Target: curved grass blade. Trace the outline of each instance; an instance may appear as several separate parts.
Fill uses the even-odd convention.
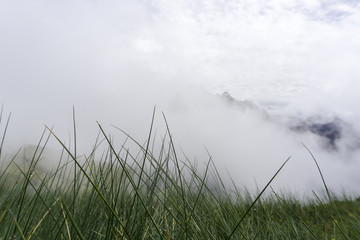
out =
[[[75,162],[79,168],[83,173],[98,194],[101,200],[111,212],[116,219],[127,236],[131,239],[132,239],[131,235],[130,234],[125,227],[125,226],[121,220],[120,219],[116,211],[112,208],[110,204],[105,198],[98,187],[91,178],[83,167],[73,155],[70,151],[64,144],[54,133],[51,129],[47,127],[47,128],[56,139],[61,145],[69,155]]]
[[[309,153],[314,161],[316,165],[322,180],[324,186],[329,200],[330,202],[333,206],[339,219],[341,223],[343,223],[338,210],[336,206],[333,201],[332,197],[326,183],[320,167],[316,159],[312,153],[307,146],[303,143],[302,144],[306,149]],[[313,190],[313,192],[317,199],[325,209],[326,211],[333,220],[335,224],[340,231],[346,239],[349,239],[343,230],[340,226],[335,220],[333,216],[331,215],[327,209],[323,204],[320,199],[316,194]]]
[[[162,240],[163,238],[163,237],[160,230],[158,225],[155,222],[149,210],[141,196],[139,192],[136,184],[129,171],[121,160],[121,159],[118,154],[115,150],[110,140],[105,133],[101,125],[98,122],[98,125],[103,135],[108,143],[110,148],[118,161],[121,165],[126,175],[132,186],[135,191],[135,193],[143,206],[148,216],[156,229],[156,230],[161,238]]]

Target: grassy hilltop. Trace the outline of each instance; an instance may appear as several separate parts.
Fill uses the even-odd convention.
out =
[[[291,195],[281,194],[272,191],[271,182],[278,172],[269,181],[267,185],[256,193],[225,187],[210,157],[203,171],[199,172],[187,158],[176,153],[169,129],[160,146],[160,151],[155,154],[152,150],[151,137],[151,129],[146,144],[141,144],[127,135],[128,140],[136,144],[139,150],[135,152],[128,152],[126,145],[115,146],[99,124],[100,136],[94,146],[94,150],[85,157],[80,158],[47,128],[38,146],[25,166],[14,159],[5,164],[1,155],[3,140],[0,146],[0,157],[2,164],[0,175],[0,239],[275,239],[360,239],[360,201],[345,197],[335,197],[328,189],[324,180],[325,194],[314,194],[305,202],[301,202]],[[63,149],[58,166],[52,172],[44,173],[37,172],[37,164],[42,155],[43,148],[50,137],[58,140]]]

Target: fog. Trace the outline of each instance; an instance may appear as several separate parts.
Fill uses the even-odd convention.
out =
[[[4,113],[12,113],[4,147],[11,152],[25,144],[37,144],[45,125],[52,127],[60,138],[68,142],[72,137],[72,111],[75,106],[79,153],[89,153],[98,133],[97,120],[110,133],[122,136],[112,125],[119,127],[141,142],[146,140],[150,126],[153,107],[156,106],[155,128],[160,138],[165,128],[162,112],[166,115],[177,148],[184,151],[188,157],[204,163],[208,160],[207,148],[222,174],[230,174],[239,186],[253,188],[264,185],[290,155],[291,159],[273,184],[277,187],[302,192],[321,187],[321,179],[309,154],[302,143],[311,149],[318,161],[329,186],[339,192],[343,190],[360,194],[360,157],[358,148],[346,148],[360,130],[360,112],[357,105],[360,99],[360,67],[360,4],[356,1],[344,0],[322,1],[288,0],[252,1],[248,0],[148,1],[44,1],[3,0],[0,4],[0,103],[4,104]],[[340,118],[351,127],[338,142],[339,149],[335,151],[323,147],[321,136],[308,132],[299,133],[289,130],[288,124],[293,118],[306,120],[313,117],[324,119]],[[217,95],[228,91],[238,101],[249,100],[261,110],[243,109],[228,103]],[[53,139],[48,147],[60,147]],[[262,116],[261,111],[267,111],[268,117]]]

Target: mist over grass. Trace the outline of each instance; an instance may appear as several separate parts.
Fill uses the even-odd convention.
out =
[[[4,147],[0,148],[2,165],[0,173],[0,238],[5,239],[19,238],[24,239],[62,239],[66,238],[91,239],[234,239],[242,238],[249,239],[261,238],[270,239],[308,238],[313,239],[360,239],[360,234],[358,227],[360,217],[357,210],[360,202],[347,195],[333,194],[324,180],[322,171],[316,168],[318,161],[311,159],[323,185],[323,192],[314,191],[301,201],[290,193],[280,193],[271,186],[284,171],[292,159],[282,160],[280,165],[274,167],[275,171],[270,175],[265,184],[259,184],[257,191],[249,191],[233,186],[229,186],[218,171],[209,152],[201,165],[187,158],[186,153],[178,152],[167,120],[165,118],[165,132],[158,142],[154,128],[154,112],[145,141],[140,143],[130,135],[120,131],[126,140],[118,145],[114,135],[105,131],[101,124],[97,124],[99,132],[91,151],[86,154],[79,154],[77,147],[78,140],[75,133],[72,144],[68,146],[57,135],[54,131],[46,127],[39,140],[38,144],[21,149],[14,155],[4,155]],[[51,138],[59,144],[61,151],[58,156],[56,167],[48,171],[41,169],[42,162],[49,160],[46,146]]]
[[[226,187],[234,186],[240,189],[247,189],[252,192],[260,186],[265,184],[283,161],[290,156],[292,160],[286,165],[286,170],[281,173],[272,184],[273,188],[277,191],[286,192],[293,194],[300,198],[312,194],[312,190],[322,189],[322,181],[309,153],[303,144],[310,148],[314,153],[323,171],[329,186],[336,194],[346,193],[351,196],[359,196],[357,161],[351,156],[347,159],[342,159],[342,153],[332,152],[322,148],[318,138],[312,134],[299,135],[271,121],[264,121],[263,116],[256,111],[250,110],[242,111],[221,101],[215,96],[205,95],[206,101],[179,106],[179,110],[167,117],[175,140],[174,145],[178,152],[183,153],[187,160],[203,171],[206,160],[210,154]],[[113,124],[103,126],[110,134],[113,144],[119,146],[127,142],[127,148],[129,152],[137,151],[137,145],[129,142],[127,133],[140,143],[144,143],[149,130],[149,118],[142,116],[140,120],[129,116],[123,115],[120,120],[129,122],[132,127],[135,121],[142,122],[137,129],[124,130]],[[21,144],[25,141],[20,140],[18,145],[8,142],[14,127],[11,119],[6,127],[7,135],[2,154],[7,163],[14,155],[21,163],[25,159],[29,162],[36,147],[36,142]],[[83,155],[92,151],[95,139],[99,138],[99,131],[95,122],[93,124],[94,133],[90,133],[87,129],[83,129],[77,112],[76,117],[76,144],[77,158],[84,160]],[[59,163],[57,159],[63,150],[54,138],[50,138],[42,151],[42,155],[37,165],[40,170],[46,173],[57,167]],[[152,151],[154,155],[159,155],[162,149],[162,145],[154,144],[168,135],[164,117],[161,113],[156,112],[152,124]],[[74,138],[74,133],[70,130],[65,133],[59,130],[58,138],[63,139],[66,146],[75,151]],[[226,120],[226,125],[217,124]],[[57,128],[53,126],[52,131],[58,132]],[[69,123],[74,120],[69,117]],[[75,126],[68,125],[70,129]],[[191,114],[183,114],[185,111]]]
[[[348,154],[346,158],[343,152],[335,152],[322,148],[319,137],[312,134],[298,134],[290,131],[285,127],[263,117],[260,113],[252,109],[242,110],[227,104],[217,97],[204,93],[198,101],[185,103],[181,97],[175,99],[177,107],[164,113],[168,120],[175,141],[174,145],[178,151],[184,153],[189,160],[203,169],[203,165],[210,153],[226,186],[230,186],[234,183],[237,187],[255,190],[257,186],[265,184],[279,165],[291,155],[292,160],[274,182],[273,187],[277,190],[293,192],[299,196],[310,193],[314,189],[322,189],[322,183],[310,155],[303,145],[308,146],[314,153],[332,190],[336,192],[358,195],[360,191],[359,186],[358,161],[356,152]],[[144,111],[138,112],[125,109],[121,111],[114,111],[115,122],[100,121],[104,116],[99,117],[99,121],[114,139],[114,144],[119,145],[126,141],[127,137],[122,131],[129,133],[132,137],[141,143],[147,141],[145,137],[149,130],[149,118],[151,112]],[[77,152],[80,157],[85,153],[91,152],[99,132],[95,121],[93,122],[82,116],[83,110],[76,111],[77,133]],[[29,131],[24,131],[24,136],[16,134],[12,135],[18,128],[13,124],[22,124],[14,120],[17,115],[13,114],[7,130],[7,135],[3,154],[8,158],[16,153],[20,147],[36,144],[40,132],[26,140],[30,133],[35,131],[28,124]],[[49,170],[57,165],[57,157],[62,150],[54,139],[51,137],[43,154],[47,160],[40,161],[38,167]],[[70,116],[64,125],[62,121],[53,126],[46,124],[56,132],[60,139],[64,140],[66,146],[74,146],[74,133],[70,130],[74,127]],[[159,141],[167,135],[163,117],[158,106],[153,125],[153,142]],[[160,151],[160,146],[154,143],[153,150],[154,154]],[[128,147],[130,151],[136,146],[130,143]],[[44,127],[43,123],[37,124]],[[67,127],[67,131],[62,130]]]

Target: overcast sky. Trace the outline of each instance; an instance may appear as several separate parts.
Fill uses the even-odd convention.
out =
[[[224,165],[239,182],[254,183],[254,178],[265,181],[290,154],[295,160],[279,181],[298,184],[300,188],[319,181],[312,162],[300,143],[304,142],[316,151],[328,174],[330,183],[348,186],[359,193],[360,189],[354,182],[359,179],[360,162],[358,154],[346,155],[329,154],[318,146],[313,136],[295,136],[278,126],[274,126],[249,113],[245,114],[225,106],[211,95],[227,91],[240,100],[249,100],[266,109],[271,105],[274,114],[308,116],[316,114],[327,116],[339,116],[360,130],[360,112],[357,105],[360,100],[360,2],[351,0],[165,0],[141,1],[128,0],[89,1],[1,0],[0,8],[0,103],[4,104],[5,113],[13,113],[7,138],[9,147],[37,142],[45,124],[52,126],[62,139],[67,139],[72,126],[72,106],[76,108],[80,144],[85,152],[97,135],[96,121],[100,121],[111,132],[110,123],[118,126],[143,141],[148,131],[153,105],[158,106],[157,123],[162,126],[161,110],[167,115],[175,139],[188,155],[202,157],[206,146],[220,166]]]

